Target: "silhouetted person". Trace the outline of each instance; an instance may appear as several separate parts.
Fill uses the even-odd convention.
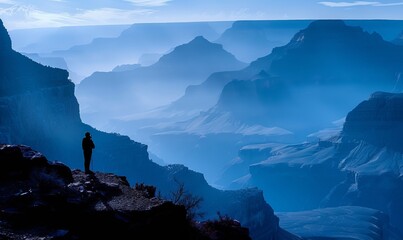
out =
[[[90,174],[94,173],[90,170],[90,165],[92,154],[92,149],[96,148],[95,147],[94,143],[92,140],[91,135],[88,131],[87,133],[86,131],[85,136],[82,141],[82,147],[84,155],[84,162],[85,172],[86,174]]]

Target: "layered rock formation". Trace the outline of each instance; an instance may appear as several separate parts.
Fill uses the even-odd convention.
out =
[[[378,210],[354,206],[343,206],[343,207],[316,209],[311,211],[307,211],[286,213],[279,213],[282,225],[286,229],[301,236],[305,239],[339,239],[360,240],[364,239],[371,240],[398,240],[402,238],[389,224],[388,216],[382,212]]]
[[[250,166],[250,178],[248,183],[263,189],[267,200],[271,202],[274,208],[281,211],[312,209],[319,207],[352,206],[361,206],[380,210],[388,215],[391,224],[402,231],[403,227],[402,223],[403,209],[401,202],[403,201],[403,193],[402,169],[403,163],[402,150],[399,139],[402,134],[403,118],[402,119],[403,99],[402,94],[376,92],[367,100],[361,103],[348,114],[342,131],[339,137],[320,141],[316,143],[308,143],[275,147],[265,146],[269,152],[262,152],[261,157],[267,156],[265,160]]]

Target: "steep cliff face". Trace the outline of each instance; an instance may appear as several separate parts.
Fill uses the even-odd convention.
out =
[[[0,109],[1,113],[0,122],[0,133],[2,142],[13,143],[21,143],[29,144],[35,147],[43,150],[47,149],[52,157],[54,157],[53,152],[62,151],[64,143],[57,139],[66,139],[64,133],[78,132],[70,130],[77,129],[83,126],[80,119],[77,101],[74,96],[74,84],[68,80],[68,75],[67,71],[43,66],[16,52],[11,49],[11,42],[6,30],[2,24],[0,31],[1,35],[0,56],[1,60],[0,69],[1,76],[0,95]],[[74,165],[74,158],[70,159],[66,158],[66,162]],[[53,146],[47,148],[44,146]]]
[[[1,19],[0,20],[0,47],[1,45],[0,51],[1,49],[0,54],[5,54],[6,52],[10,52],[12,48],[12,45],[10,37],[6,29],[5,28],[3,23]]]
[[[100,151],[94,151],[94,158],[99,169],[117,170],[120,166],[128,166],[133,170],[139,164],[148,165],[151,169],[154,164],[148,159],[147,146],[132,141],[126,137],[102,133],[82,123],[79,114],[79,106],[74,94],[74,84],[69,80],[67,71],[59,69],[43,66],[16,52],[11,49],[11,42],[6,30],[1,23],[1,43],[0,48],[1,52],[0,77],[1,82],[0,89],[0,139],[6,143],[23,143],[39,149],[52,159],[57,159],[77,168],[82,166],[81,138],[85,131],[90,131],[96,139]],[[130,171],[125,172],[129,175]]]

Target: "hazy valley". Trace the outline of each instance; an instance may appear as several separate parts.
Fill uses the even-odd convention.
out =
[[[204,219],[213,218],[218,211],[240,221],[242,225],[248,227],[252,239],[327,239],[388,240],[403,239],[403,183],[402,178],[403,150],[400,139],[403,133],[403,48],[402,41],[403,21],[361,20],[286,20],[282,21],[255,21],[143,24],[10,31],[10,37],[2,25],[0,31],[1,84],[0,89],[0,143],[29,145],[53,160],[58,160],[72,168],[82,168],[80,139],[85,131],[91,131],[97,146],[94,156],[94,170],[127,176],[130,183],[143,182],[156,186],[163,195],[168,195],[180,180],[192,194],[203,197],[201,210],[206,213]],[[73,34],[75,40],[56,44],[56,40]],[[23,39],[28,34],[35,37]]]

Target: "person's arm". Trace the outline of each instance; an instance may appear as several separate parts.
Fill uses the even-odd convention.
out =
[[[93,141],[91,139],[92,149],[96,148],[95,147],[95,145]]]

